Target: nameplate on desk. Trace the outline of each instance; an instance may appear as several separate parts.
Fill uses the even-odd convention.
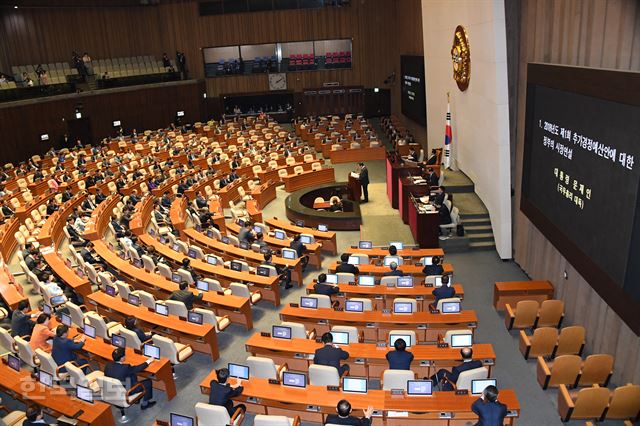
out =
[[[404,389],[391,389],[390,392],[391,395],[394,396],[403,396],[404,394]]]
[[[387,417],[407,417],[409,416],[409,412],[407,411],[387,411]]]
[[[484,365],[495,365],[495,360],[491,359],[484,359],[483,362]]]
[[[454,417],[453,413],[451,412],[440,412],[439,414],[439,418],[442,419],[450,419]]]
[[[425,287],[433,288],[432,287],[434,286],[433,283],[425,283]]]
[[[316,412],[320,412],[320,407],[315,405],[307,405],[306,410],[309,411]]]
[[[475,322],[471,322],[467,324],[467,326],[473,328],[477,328],[477,323]]]
[[[455,395],[464,396],[468,395],[469,391],[466,389],[460,389],[455,391]]]
[[[225,295],[224,291],[216,291],[216,294],[221,296],[225,296]]]
[[[276,379],[268,379],[269,384],[279,385],[280,383],[280,381]]]
[[[424,265],[420,262],[416,262],[414,265],[418,267],[421,266],[422,266]],[[415,248],[414,250],[416,250]]]
[[[340,391],[340,387],[339,386],[335,386],[327,385],[327,391]]]
[[[299,304],[297,303],[290,303],[290,307],[294,308],[298,308],[299,306]]]
[[[294,353],[294,359],[304,359],[306,358],[305,354],[299,353]]]
[[[421,367],[428,367],[432,365],[432,362],[429,360],[422,360],[418,362]]]
[[[439,348],[448,348],[449,346],[449,344],[447,343],[438,343],[437,346]]]
[[[424,296],[420,295],[417,295],[416,298],[417,301],[421,301],[424,300]]]
[[[271,337],[271,333],[267,332],[262,332],[259,334],[263,337]]]
[[[440,312],[440,310],[436,309],[431,309],[428,311],[432,314],[439,314]]]
[[[391,310],[386,308],[382,310],[382,314],[385,315],[389,315],[391,314]]]
[[[334,311],[339,312],[345,311],[344,310],[344,308],[340,307],[334,307]]]
[[[323,325],[328,324],[328,320],[324,319],[320,319],[322,320],[318,320],[317,324]]]
[[[348,285],[351,286],[355,286],[357,285],[356,282],[348,282]]]
[[[417,327],[417,329],[423,330],[421,329],[427,329],[428,327],[428,325],[426,324],[420,324]]]
[[[377,342],[376,344],[376,348],[381,349],[386,349],[387,345],[386,347],[386,342]]]
[[[260,402],[260,399],[256,397],[249,396],[248,398],[247,396],[247,402],[256,404]]]
[[[375,323],[366,323],[366,327],[369,328],[374,328],[376,327]]]

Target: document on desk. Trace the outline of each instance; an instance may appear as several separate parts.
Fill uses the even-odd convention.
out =
[[[350,175],[352,178],[359,179],[360,177],[360,175],[358,173],[352,172],[351,171]]]
[[[409,412],[407,411],[388,411],[387,414],[388,417],[407,417],[409,416]]]

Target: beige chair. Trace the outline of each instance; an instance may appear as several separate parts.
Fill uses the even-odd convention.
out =
[[[246,284],[240,283],[231,283],[229,287],[234,295],[241,297],[248,298],[252,306],[257,303],[262,299],[262,295],[259,289],[252,292]]]
[[[488,369],[485,367],[479,367],[479,368],[468,370],[463,372],[459,375],[456,383],[454,384],[450,382],[455,390],[461,390],[465,389],[471,391],[472,380],[480,380],[488,378]]]
[[[533,335],[528,337],[524,331],[525,330],[520,330],[519,348],[525,359],[529,359],[531,357],[536,357],[540,356],[544,357],[548,357],[552,355],[555,349],[558,339],[558,330],[553,327],[542,327],[534,330]]]
[[[117,334],[122,326],[120,323],[114,321],[110,322],[106,322],[104,317],[94,311],[88,311],[86,317],[87,321],[90,325],[96,329],[96,337],[100,337],[106,340],[110,340],[112,334]]]
[[[577,383],[577,386],[589,386],[596,384],[606,387],[613,373],[614,357],[608,354],[595,354],[593,355],[589,355],[583,363],[581,367],[580,377]]]
[[[50,353],[46,352],[39,348],[35,349],[35,356],[38,361],[39,365],[39,369],[48,373],[52,376],[55,381],[59,383],[66,380],[69,376],[69,373],[60,371],[64,369],[64,366],[58,366]]]
[[[436,307],[437,310],[441,311],[443,303],[452,302],[454,302],[461,303],[461,299],[457,297],[454,297],[450,298],[440,299],[437,304]]]
[[[580,326],[563,327],[560,332],[554,356],[557,356],[571,354],[581,355],[585,344],[585,336],[586,332],[584,327]]]
[[[101,390],[97,381],[98,377],[104,376],[103,372],[98,370],[90,371],[89,374],[85,374],[82,368],[79,368],[75,362],[66,362],[64,366],[68,373],[70,385],[74,387],[78,385],[90,388],[94,393],[98,393]],[[83,368],[91,369],[91,366],[87,364]]]
[[[312,295],[305,296],[311,298],[318,300],[317,301],[317,307],[320,308],[328,308],[328,309],[332,308],[332,302],[330,297],[326,295],[310,294]]]
[[[313,386],[340,386],[340,377],[338,371],[335,367],[313,364],[309,366],[309,384]]]
[[[140,298],[141,305],[148,308],[155,310],[155,306],[156,300],[154,296],[150,293],[142,290],[137,290],[132,292],[132,294]]]
[[[552,362],[546,362],[542,356],[537,357],[537,379],[542,388],[555,387],[561,384],[572,386],[575,384],[579,377],[582,360],[578,355],[563,355],[556,357]]]
[[[203,281],[207,282],[210,291],[223,292],[225,296],[226,295],[230,295],[232,294],[232,290],[230,288],[226,288],[222,287],[219,281],[214,279],[208,278],[204,278]]]
[[[417,311],[417,303],[416,299],[400,297],[396,297],[398,298],[394,298],[393,303],[410,303],[412,306],[412,313],[418,312]]]
[[[29,343],[20,336],[14,336],[15,345],[14,349],[20,359],[26,364],[31,367],[35,369],[39,366],[39,361],[36,357]]]
[[[640,385],[627,384],[627,385],[618,387],[611,392],[611,397],[606,414],[606,420],[624,420],[629,419],[636,422],[640,417]]]
[[[0,405],[0,412],[6,413],[2,418],[2,424],[9,426],[22,426],[23,422],[27,420],[26,417],[26,413],[23,411],[15,410],[10,412],[6,407]]]
[[[363,338],[363,333],[359,331],[357,327],[353,326],[340,325],[336,325],[331,327],[331,332],[339,332],[348,333],[349,344],[358,343],[362,341],[364,337]]]
[[[542,302],[538,311],[535,327],[553,327],[560,328],[564,315],[564,302],[561,300],[546,300]]]
[[[337,277],[338,284],[347,284],[352,282],[356,282],[355,275],[352,273],[338,272],[337,275],[336,273]]]
[[[538,308],[539,305],[537,301],[529,300],[522,300],[517,303],[514,310],[509,303],[505,304],[505,324],[508,330],[514,329],[519,329],[532,328],[537,320]]]
[[[609,398],[610,394],[608,388],[602,388],[597,385],[589,388],[582,389],[575,393],[570,394],[565,385],[560,384],[558,394],[558,409],[561,420],[565,422],[575,419],[600,419],[604,414],[609,402]]]
[[[86,308],[83,304],[79,306],[69,301],[64,304],[68,309],[72,322],[76,327],[81,328],[85,325]],[[84,312],[83,310],[84,307]]]
[[[239,426],[243,423],[244,417],[244,413],[241,409],[237,409],[231,417],[224,406],[212,405],[201,402],[197,402],[195,406],[197,421],[198,426],[220,426],[222,425]]]
[[[161,302],[166,305],[168,309],[169,315],[171,315],[186,319],[188,316],[188,311],[185,304],[180,301],[168,300]]]
[[[118,379],[104,376],[99,376],[97,380],[100,390],[101,400],[114,406],[120,410],[121,416],[119,420],[120,423],[127,423],[131,420],[125,415],[125,410],[134,404],[139,402],[145,394],[144,387],[139,382],[127,390],[124,386]]]
[[[461,329],[457,330],[448,330],[445,334],[443,338],[443,343],[448,343],[446,344],[451,345],[451,336],[455,334],[456,335],[473,335],[473,331],[469,329]]]
[[[221,332],[228,327],[231,323],[228,315],[222,316],[218,316],[212,311],[208,309],[198,308],[194,308],[193,311],[202,315],[204,324],[209,324],[214,326],[217,333]]]
[[[300,323],[284,321],[279,325],[291,328],[291,337],[301,339],[315,339],[316,335],[316,330],[314,329],[307,331],[305,328],[304,324]]]
[[[300,426],[300,417],[291,418],[286,416],[274,415],[269,415],[257,414],[254,419],[254,426]]]
[[[7,329],[0,327],[0,346],[8,350],[8,352],[2,353],[2,357],[8,353],[14,353],[15,355],[16,350],[16,346],[15,341],[13,337]]]
[[[145,342],[140,341],[139,337],[135,332],[124,327],[121,327],[118,334],[125,338],[126,347],[136,350],[140,351]]]
[[[264,357],[248,356],[246,362],[249,367],[250,376],[256,378],[281,380],[283,372],[287,371],[288,367],[286,363],[277,366],[272,359]]]
[[[410,370],[396,370],[388,369],[384,371],[382,377],[382,389],[385,390],[398,389],[402,389],[406,391],[407,387],[407,381],[415,379],[415,373]]]
[[[172,341],[171,339],[156,334],[152,336],[152,341],[154,345],[159,347],[161,357],[169,359],[172,365],[177,365],[184,362],[195,353],[194,352],[191,346]]]

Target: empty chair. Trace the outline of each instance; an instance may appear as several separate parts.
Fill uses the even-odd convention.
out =
[[[232,294],[240,297],[244,297],[249,299],[251,304],[255,304],[261,300],[262,296],[260,290],[256,290],[251,292],[249,288],[246,284],[240,283],[231,283],[229,288],[232,290]]]
[[[94,311],[90,311],[86,313],[86,318],[89,324],[96,329],[96,337],[100,337],[104,339],[109,340],[112,334],[117,334],[122,326],[120,323],[113,321],[107,323],[103,317]]]
[[[122,281],[119,280],[115,282],[115,283],[119,296],[123,299],[127,300],[129,296],[129,294],[133,291],[133,287],[130,285]]]
[[[360,342],[363,338],[362,332],[359,332],[358,328],[354,326],[336,325],[331,328],[331,332],[343,332],[348,333],[349,339],[349,344]]]
[[[15,342],[13,337],[7,329],[0,327],[0,346],[1,346],[9,351],[9,353],[15,353],[17,349],[16,348]],[[4,353],[1,355],[5,355]]]
[[[312,171],[318,171],[322,169],[322,164],[318,162],[314,162],[316,163],[312,163]]]
[[[585,328],[581,326],[571,326],[569,327],[564,327],[560,332],[554,356],[572,354],[581,355],[585,344]]]
[[[204,259],[205,257],[205,255],[203,251],[200,247],[193,245],[188,247],[190,248],[189,249],[194,251],[196,255],[196,259]]]
[[[286,416],[274,415],[267,415],[257,414],[254,419],[254,426],[300,426],[300,420],[299,416],[292,418]]]
[[[332,302],[330,297],[326,295],[325,295],[312,294],[305,297],[313,298],[317,300],[317,307],[320,308],[331,308],[332,306]]]
[[[50,353],[46,352],[39,348],[35,349],[35,356],[39,363],[39,370],[45,371],[51,375],[56,382],[60,382],[66,380],[68,376],[68,372],[60,372],[61,368],[57,365]]]
[[[98,370],[90,371],[89,374],[85,374],[82,368],[79,368],[74,362],[66,362],[64,366],[68,374],[70,385],[74,387],[78,385],[90,388],[94,393],[100,392],[100,388],[97,381],[98,377],[104,376],[103,372]],[[83,368],[91,370],[91,366],[87,364]]]
[[[354,253],[349,255],[351,256],[349,257],[354,257],[358,258],[358,263],[361,264],[369,264],[370,262],[370,260],[369,255],[361,253]]]
[[[85,317],[86,315],[81,308],[85,308],[84,305],[79,306],[69,301],[67,301],[65,305],[68,309],[72,322],[76,327],[81,328],[85,325]]]
[[[514,310],[509,303],[505,304],[505,324],[508,330],[515,328],[518,329],[530,328],[534,326],[537,318],[538,309],[539,305],[537,301],[528,300],[524,300],[518,302]]]
[[[446,344],[451,345],[451,336],[455,334],[456,335],[473,335],[473,331],[469,329],[461,329],[457,330],[448,330],[445,334],[443,338],[443,343],[448,343]]]
[[[546,300],[542,302],[538,311],[538,317],[535,326],[538,327],[560,327],[564,314],[564,302],[561,300]]]
[[[407,387],[407,381],[415,379],[415,372],[408,370],[395,370],[387,369],[383,371],[382,382],[382,389],[385,390],[398,389],[402,389],[406,391]]]
[[[26,364],[33,368],[37,368],[39,364],[31,347],[28,342],[18,335],[14,337],[15,346],[15,350],[19,358]]]
[[[138,336],[135,332],[124,327],[121,327],[118,334],[125,338],[126,347],[131,348],[135,350],[141,350],[144,343],[147,342],[142,342]]]
[[[573,419],[600,419],[603,415],[609,402],[610,391],[606,388],[602,388],[596,385],[592,387],[582,389],[574,394],[570,394],[565,385],[559,385],[558,400],[558,410],[562,421],[566,422]]]
[[[606,415],[606,420],[613,419],[619,420],[630,419],[636,422],[640,415],[640,385],[627,384],[627,385],[618,387],[611,392],[611,398]]]
[[[219,281],[211,278],[205,278],[202,280],[208,284],[209,291],[223,292],[226,295],[230,295],[232,294],[232,290],[230,288],[226,288],[222,287]]]
[[[176,271],[178,275],[180,275],[182,281],[186,281],[189,285],[193,285],[194,281],[192,276],[190,272],[182,268],[180,268]]]
[[[120,381],[120,380],[105,376],[99,376],[97,380],[100,390],[101,400],[118,408],[121,413],[120,423],[126,423],[131,420],[125,415],[125,410],[132,405],[139,402],[145,394],[144,387],[139,383],[130,388],[128,392]]]
[[[169,315],[177,316],[183,318],[187,318],[188,314],[188,311],[186,306],[183,302],[179,301],[171,300],[166,300],[161,303],[166,305],[168,309]]]
[[[362,302],[363,306],[363,311],[372,311],[372,300],[367,298],[350,298],[347,300],[355,302]]]
[[[592,355],[590,354],[582,364],[580,377],[577,383],[578,386],[589,386],[596,384],[606,387],[608,385],[610,378],[613,373],[614,357],[608,354],[596,354]]]
[[[461,372],[455,384],[451,383],[445,376],[445,380],[449,382],[453,387],[454,390],[462,390],[464,389],[471,390],[471,385],[473,380],[485,379],[488,378],[488,368],[484,367],[477,368]]]
[[[172,365],[177,365],[184,362],[195,353],[194,352],[191,346],[176,342],[166,337],[156,334],[152,336],[152,343],[160,348],[160,355],[162,358],[166,358],[170,361]]]
[[[338,284],[345,284],[353,282],[355,282],[355,275],[352,273],[338,272],[337,275],[336,273],[337,277]]]
[[[198,402],[195,406],[197,421],[198,426],[217,426],[221,425],[240,426],[244,419],[244,413],[242,409],[236,409],[233,416],[229,416],[227,409],[223,406],[214,405]]]
[[[543,357],[551,356],[555,348],[558,338],[558,332],[556,328],[550,327],[542,327],[534,330],[533,335],[528,337],[522,329],[520,332],[520,341],[519,346],[521,352],[526,360],[530,357],[544,356]]]
[[[291,338],[310,339],[315,339],[316,333],[315,329],[308,331],[305,328],[304,324],[300,323],[283,321],[280,325],[291,328]]]
[[[249,367],[251,377],[267,379],[272,379],[281,380],[283,371],[287,371],[288,367],[286,363],[281,365],[276,365],[272,359],[264,357],[248,356],[246,362]]]
[[[394,298],[393,303],[410,303],[412,307],[412,311],[410,312],[417,312],[417,303],[416,299],[409,298],[397,297],[398,298]]]
[[[151,309],[155,309],[155,305],[156,301],[155,297],[152,294],[142,290],[137,290],[130,293],[140,298],[141,305]]]
[[[158,272],[159,274],[167,279],[171,280],[172,278],[172,272],[170,268],[166,265],[163,263],[159,263],[157,264]]]
[[[394,288],[397,284],[398,278],[397,276],[383,276],[380,281],[380,285],[383,286],[394,286]]]
[[[460,298],[456,297],[451,297],[453,298],[449,298],[441,299],[439,300],[436,306],[436,309],[441,311],[443,303],[454,302],[461,303],[461,302]]]
[[[546,362],[543,357],[537,357],[537,379],[542,388],[554,387],[562,384],[571,386],[575,384],[579,375],[582,362],[581,358],[577,355],[563,355],[557,357],[551,362]]]
[[[313,386],[340,386],[340,377],[338,371],[335,367],[313,364],[309,366],[309,384]]]
[[[212,311],[208,309],[198,308],[194,308],[193,311],[202,315],[204,324],[212,324],[215,328],[216,332],[221,332],[231,324],[231,322],[228,315],[222,316],[218,316]]]

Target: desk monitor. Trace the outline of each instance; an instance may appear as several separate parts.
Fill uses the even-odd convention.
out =
[[[312,242],[312,237],[308,235],[301,235],[300,237],[300,241],[304,244],[311,244]]]
[[[106,286],[105,290],[107,295],[114,297],[116,296],[116,289],[115,287],[110,285],[106,285]]]
[[[399,339],[403,339],[405,342],[407,348],[411,347],[412,345],[412,337],[410,334],[392,333],[390,334],[389,335],[389,345],[390,347],[394,347],[395,341]]]
[[[81,400],[88,403],[93,403],[94,401],[94,396],[93,392],[91,388],[79,385],[76,385],[76,397]]]
[[[274,338],[287,339],[291,339],[292,335],[292,332],[291,327],[285,326],[281,326],[273,325],[272,328],[272,337]]]
[[[180,251],[180,245],[177,243],[173,243],[171,247],[173,251],[181,252]]]
[[[127,298],[129,304],[136,306],[139,306],[141,301],[139,296],[133,294],[129,294]]]
[[[277,239],[284,240],[286,236],[285,232],[283,231],[278,230],[274,231],[274,237]]]
[[[230,240],[228,236],[222,236],[221,238],[221,242],[225,244],[229,244],[230,242]]]
[[[126,346],[126,339],[122,336],[115,334],[113,335],[112,336],[112,345],[124,349]]]
[[[360,258],[357,256],[349,256],[348,261],[347,263],[351,265],[359,265],[360,263]]]
[[[240,364],[228,363],[229,376],[241,379],[248,380],[249,378],[249,366],[241,365]]]
[[[326,282],[332,284],[336,284],[338,283],[338,279],[337,274],[327,274],[326,277]]]
[[[372,241],[359,241],[358,248],[361,249],[372,249]]]
[[[141,259],[139,258],[133,258],[133,265],[139,269],[143,267],[143,264]]]
[[[148,232],[149,235],[153,237],[155,237],[156,233],[155,230],[151,229],[149,229]]]
[[[179,117],[184,117],[185,113],[184,111],[177,111],[176,116]]]
[[[144,356],[156,359],[160,359],[160,348],[157,346],[150,344],[146,344],[143,346],[143,350]]]
[[[394,302],[394,308],[393,312],[396,314],[411,314],[413,311],[413,307],[412,303],[408,302]]]
[[[284,249],[283,248],[282,253],[284,259],[292,260],[296,259],[296,251],[292,249]]]
[[[170,426],[194,426],[195,424],[194,418],[174,413],[170,413]]]
[[[460,302],[443,302],[441,306],[441,313],[445,314],[450,313],[459,313],[460,311]]]
[[[238,219],[237,222],[237,223],[241,228],[244,227],[245,223],[246,222],[242,219]]]
[[[395,256],[386,256],[384,259],[384,266],[390,266],[390,264],[394,262],[398,265],[400,265],[400,262],[399,257]]]
[[[55,296],[50,299],[52,306],[57,306],[62,304],[66,302],[66,297],[63,295],[59,295],[61,296]]]
[[[321,232],[327,232],[328,230],[328,225],[324,224],[318,224],[317,226],[317,230]]]
[[[207,230],[206,234],[208,238],[213,238],[214,236],[213,231],[211,230]]]
[[[82,268],[82,267],[78,266],[80,267],[75,268],[75,271],[77,275],[81,278],[85,278],[85,274]]]
[[[363,393],[367,393],[368,389],[368,384],[366,378],[351,377],[343,377],[343,392]]]
[[[192,248],[189,248],[187,254],[188,257],[193,258],[195,259],[197,256],[196,250]]]
[[[426,256],[424,257],[423,258],[423,265],[431,265],[433,264],[432,260],[432,256]]]
[[[237,261],[231,261],[230,264],[230,269],[234,271],[241,272],[242,270],[242,263],[241,263]]]
[[[211,265],[216,265],[218,260],[215,256],[209,255],[207,257],[207,263]]]
[[[167,238],[163,236],[161,236],[159,240],[161,244],[166,244],[167,240]]]
[[[202,226],[198,224],[197,225],[196,223],[195,228],[197,232],[202,232]]]
[[[330,332],[333,338],[333,343],[339,345],[348,345],[349,343],[349,334],[348,332],[336,331],[332,331]]]
[[[363,312],[364,310],[364,303],[363,301],[359,301],[347,300],[345,303],[345,311],[350,312]]]
[[[45,371],[41,369],[38,372],[38,381],[48,387],[52,387],[53,385],[53,376]]]
[[[7,354],[7,360],[9,367],[19,372],[21,368],[21,359],[11,354]]]
[[[50,315],[52,314],[52,310],[51,306],[47,304],[43,304],[43,313]]]
[[[453,348],[458,348],[471,347],[473,344],[473,338],[472,334],[453,334],[449,337],[451,337],[451,345],[449,345]]]
[[[481,379],[477,380],[472,380],[471,383],[471,394],[474,395],[480,395],[484,391],[486,387],[491,386],[497,386],[497,380],[495,379]]]
[[[257,273],[257,275],[262,276],[268,277],[270,274],[270,268],[263,266],[258,266],[256,271]]]
[[[300,227],[304,227],[305,225],[305,224],[304,220],[296,220],[295,223],[296,226]]]
[[[240,241],[239,244],[239,248],[243,249],[244,250],[248,250],[250,248],[250,244],[248,242],[244,241]]]
[[[202,325],[203,323],[204,318],[202,313],[195,312],[191,311],[189,311],[187,317],[187,321],[195,324]]]
[[[71,327],[72,323],[72,320],[70,316],[66,314],[62,313],[61,316],[61,323],[69,327]]]
[[[196,283],[196,288],[201,291],[209,291],[209,285],[206,281],[200,280],[199,279]]]
[[[358,285],[363,286],[374,286],[375,284],[375,278],[374,276],[364,275],[360,275],[358,278]]]
[[[264,255],[265,254],[271,253],[271,251],[270,247],[261,247],[260,249],[260,253]]]
[[[317,298],[309,297],[301,297],[300,300],[300,307],[307,308],[317,309],[318,307],[318,300]]]
[[[296,373],[288,371],[283,372],[282,383],[283,386],[289,386],[301,388],[306,388],[306,375],[302,373]]]
[[[253,232],[257,234],[258,233],[263,233],[263,231],[262,227],[258,226],[259,225],[254,225],[253,230]]]
[[[442,276],[440,275],[434,277],[434,287],[442,287]]]
[[[162,303],[158,302],[156,302],[155,305],[155,312],[160,315],[166,316],[170,315],[169,314],[168,306]]]
[[[397,250],[403,250],[403,242],[390,242],[389,245],[392,246],[396,247]]]
[[[413,276],[405,276],[401,277],[398,277],[397,284],[396,282],[396,287],[401,288],[409,288],[414,286],[413,280]]]
[[[432,386],[433,384],[431,380],[408,380],[407,383],[407,396],[431,396],[433,391]]]
[[[120,127],[121,125],[121,121],[119,120],[114,120],[112,123],[113,127]]]
[[[181,275],[176,272],[175,272],[173,273],[172,274],[172,282],[177,283],[179,284],[182,280],[182,279]]]
[[[49,135],[47,134],[41,134],[40,137],[41,141],[48,141],[49,139]]]
[[[83,331],[85,335],[91,338],[95,338],[96,336],[96,328],[88,324],[84,324],[83,327]]]

